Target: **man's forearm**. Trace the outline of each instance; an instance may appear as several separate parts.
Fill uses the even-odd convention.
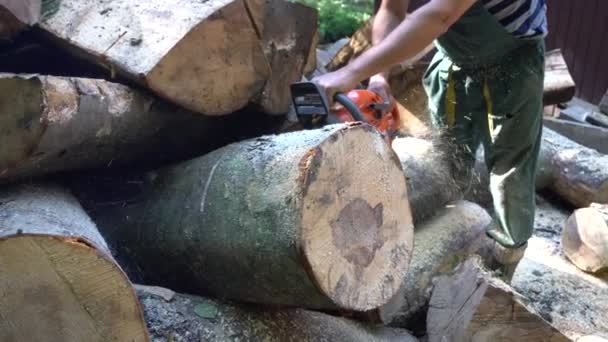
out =
[[[361,80],[384,71],[406,59],[413,57],[432,43],[438,37],[446,31],[451,25],[475,0],[434,0],[409,15],[407,20],[403,21],[382,40],[359,57],[348,66],[357,78]],[[444,4],[454,1],[449,7]]]
[[[388,36],[405,18],[407,9],[409,5],[409,0],[402,0],[402,5],[396,8],[388,6],[384,4],[380,6],[373,20],[371,35],[372,45],[376,46]],[[374,76],[381,78],[387,78],[387,71],[383,70]]]

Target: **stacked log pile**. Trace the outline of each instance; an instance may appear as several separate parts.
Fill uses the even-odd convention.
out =
[[[327,71],[317,61],[317,14],[313,9],[284,0],[134,1],[123,0],[34,0],[0,4],[0,40],[11,59],[37,50],[66,61],[54,74],[43,63],[5,63],[0,82],[0,340],[91,341],[416,341],[424,335],[435,342],[453,333],[454,313],[435,313],[456,283],[463,285],[453,300],[461,300],[471,288],[485,287],[478,296],[491,303],[496,297],[521,303],[508,284],[496,286],[490,273],[473,271],[469,256],[489,260],[491,243],[484,233],[493,218],[480,204],[464,200],[466,180],[455,178],[449,149],[433,136],[424,119],[408,111],[402,136],[389,146],[377,130],[364,123],[343,123],[310,130],[285,129],[291,104],[289,84],[309,75]],[[558,139],[546,145],[547,172],[556,191],[578,205],[601,204],[606,194],[605,171],[590,163],[585,172],[570,172],[582,157],[604,163],[603,157]],[[482,320],[490,309],[478,303],[457,303],[468,308],[467,328],[456,333],[475,339],[491,330],[497,337],[511,333],[505,321]],[[560,334],[523,304],[517,309],[543,333]],[[411,60],[392,81],[417,81],[423,69]],[[38,46],[31,51],[24,43]]]

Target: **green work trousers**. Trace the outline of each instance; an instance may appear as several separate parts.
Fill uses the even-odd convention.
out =
[[[542,126],[544,67],[544,44],[542,40],[518,40],[505,30],[495,18],[488,13],[479,1],[443,36],[436,41],[438,50],[424,77],[424,84],[429,100],[429,107],[433,124],[447,138],[451,139],[455,158],[464,170],[470,170],[474,164],[475,153],[479,145],[483,145],[486,166],[490,176],[490,186],[495,214],[495,224],[488,231],[488,235],[505,247],[514,248],[525,244],[533,232],[535,209],[535,181]]]

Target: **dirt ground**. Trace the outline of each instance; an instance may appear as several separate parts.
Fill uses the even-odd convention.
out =
[[[594,276],[581,271],[566,259],[561,249],[560,241],[563,224],[572,211],[546,197],[537,196],[536,226],[534,236],[530,239],[528,248],[524,258],[516,271],[512,284],[515,289],[530,299],[530,306],[539,312],[542,316],[570,338],[576,340],[584,336],[593,335],[608,339],[608,275]]]

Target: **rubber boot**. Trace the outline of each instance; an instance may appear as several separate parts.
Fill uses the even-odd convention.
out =
[[[528,244],[527,243],[517,248],[506,248],[494,240],[492,250],[492,260],[489,266],[491,269],[498,272],[498,277],[500,278],[508,284],[510,284],[516,269],[519,263],[523,257]]]

